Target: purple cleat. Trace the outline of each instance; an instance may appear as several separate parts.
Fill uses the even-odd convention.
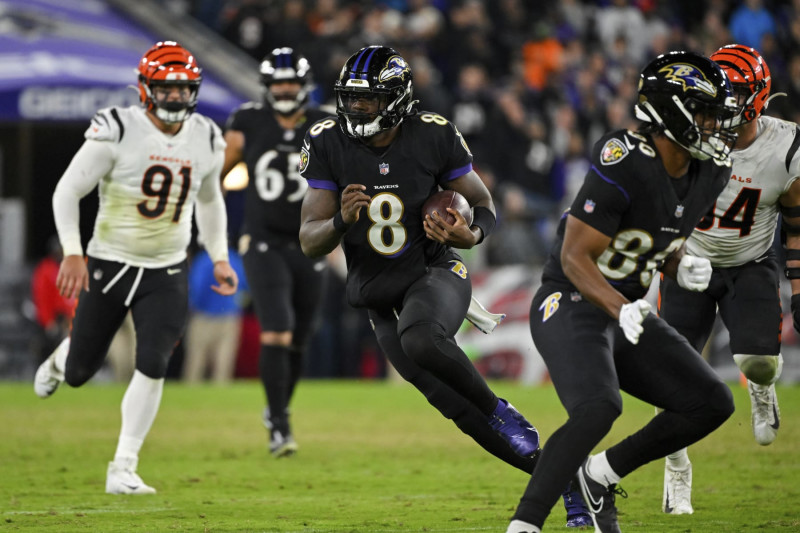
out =
[[[533,457],[539,448],[539,433],[509,402],[499,398],[497,406],[489,419],[489,424],[511,447],[517,454],[523,457]]]
[[[594,524],[590,513],[584,502],[579,490],[573,490],[573,486],[571,482],[567,489],[562,494],[566,511],[566,527],[571,528],[594,528]]]

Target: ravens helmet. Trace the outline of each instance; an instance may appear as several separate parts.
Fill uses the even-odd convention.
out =
[[[264,98],[267,104],[280,114],[285,115],[290,115],[306,104],[313,89],[312,71],[308,60],[302,55],[288,47],[275,48],[271,53],[264,58],[260,65],[261,82],[264,88]],[[272,90],[272,85],[281,82],[293,82],[299,84],[299,90],[286,92],[276,92]]]
[[[412,114],[413,105],[417,102],[413,98],[412,74],[408,64],[398,52],[387,46],[370,46],[361,49],[350,57],[344,65],[334,86],[336,97],[336,108],[340,126],[345,134],[354,138],[367,138],[400,124],[405,116]],[[376,99],[379,105],[377,113],[366,113],[354,111],[352,105],[357,99]]]
[[[771,84],[771,76],[767,64],[759,53],[754,48],[734,44],[722,47],[710,56],[723,70],[730,80],[739,108],[739,112],[733,121],[736,126],[755,120],[766,109],[770,98]]]
[[[202,81],[202,69],[198,66],[194,57],[189,51],[174,41],[163,41],[155,44],[144,54],[139,63],[138,70],[138,83],[140,100],[147,110],[153,112],[161,120],[166,123],[178,123],[187,119],[197,106],[197,97],[199,88]],[[155,97],[154,89],[161,86],[176,86],[188,89],[185,95],[179,100],[168,100]]]
[[[648,64],[641,73],[638,91],[638,102],[635,107],[636,117],[651,125],[688,151],[692,157],[703,160],[711,158],[726,165],[729,161],[729,155],[736,138],[732,121],[738,111],[729,80],[720,67],[707,57],[691,52],[680,51],[662,54]]]

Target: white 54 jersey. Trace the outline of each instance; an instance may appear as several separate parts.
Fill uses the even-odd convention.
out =
[[[108,108],[97,112],[85,134],[86,141],[75,157],[59,183],[53,200],[59,234],[67,252],[68,244],[74,242],[77,225],[73,226],[69,211],[57,203],[74,200],[73,193],[82,198],[97,184],[99,195],[99,209],[87,253],[94,257],[152,268],[157,268],[174,264],[184,259],[191,235],[194,200],[215,205],[222,201],[219,178],[223,160],[225,143],[220,130],[210,119],[195,113],[184,122],[179,132],[173,136],[162,133],[148,118],[143,109],[134,106],[126,108]]]
[[[730,181],[718,198],[713,209],[713,216],[707,215],[700,222],[686,243],[688,254],[709,258],[714,266],[727,267],[740,265],[760,257],[773,245],[779,207],[778,199],[800,175],[800,130],[796,124],[767,116],[758,118],[759,133],[757,139],[746,149],[732,151],[733,166]]]

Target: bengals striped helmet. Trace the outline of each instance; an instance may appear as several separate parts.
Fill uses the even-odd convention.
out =
[[[193,55],[187,50],[174,41],[165,41],[157,43],[144,54],[138,65],[140,100],[147,110],[153,112],[158,118],[167,123],[177,123],[186,120],[197,106],[197,95],[202,79],[202,70],[197,64]],[[180,100],[170,100],[164,95],[154,95],[154,89],[164,86],[177,86],[183,89]]]
[[[771,78],[769,69],[764,59],[755,49],[737,44],[723,46],[711,55],[711,59],[720,65],[730,80],[741,112],[732,120],[735,126],[755,120],[767,108],[771,87]]]

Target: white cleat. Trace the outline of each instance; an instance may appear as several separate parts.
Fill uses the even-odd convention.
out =
[[[56,354],[61,350],[69,348],[69,342],[65,339],[56,349],[39,367],[35,373],[34,382],[34,392],[41,398],[47,398],[52,395],[64,380],[64,372],[57,369],[55,364]]]
[[[155,489],[145,484],[141,478],[135,471],[136,465],[136,461],[121,465],[113,461],[108,466],[106,485],[106,493],[111,494],[127,494],[131,495],[152,494],[156,493]]]
[[[751,401],[751,419],[753,432],[756,442],[763,446],[769,445],[775,440],[780,424],[780,413],[774,384],[761,386],[748,380],[748,389]]]
[[[692,467],[690,462],[687,467],[683,470],[672,469],[668,463],[665,467],[662,509],[664,513],[671,514],[693,514],[693,508],[691,502],[692,474]]]

